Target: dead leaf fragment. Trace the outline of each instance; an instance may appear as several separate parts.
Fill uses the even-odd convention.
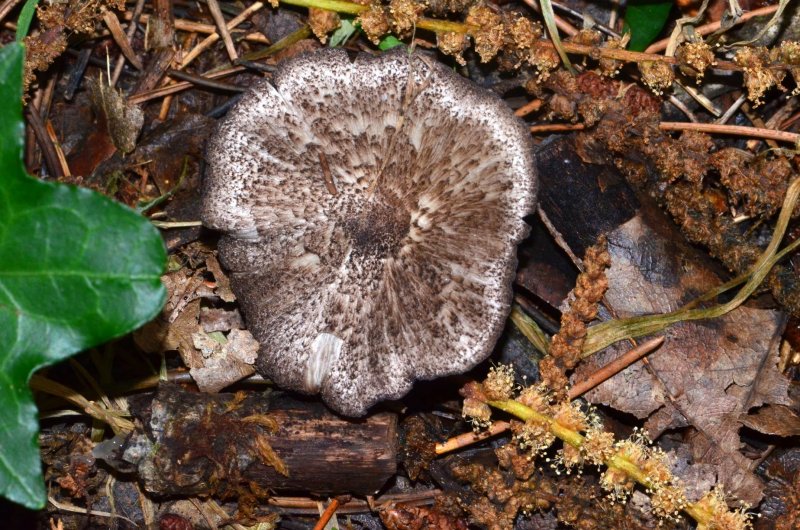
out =
[[[121,92],[109,86],[101,79],[89,80],[93,104],[97,113],[104,116],[109,133],[116,148],[123,153],[131,153],[136,146],[136,141],[142,129],[144,122],[144,113],[137,105],[129,104]]]
[[[206,333],[211,333],[217,331],[227,332],[233,329],[244,329],[244,323],[240,312],[236,309],[230,310],[222,308],[205,308],[201,308],[200,319],[201,326]]]
[[[206,259],[206,267],[213,275],[216,282],[216,293],[224,302],[232,302],[237,300],[230,287],[228,276],[223,271],[215,255],[209,255]]]
[[[259,344],[247,330],[234,329],[228,334],[227,341],[220,349],[207,342],[202,343],[206,346],[211,345],[210,353],[199,360],[197,355],[193,358],[195,365],[190,367],[190,373],[200,389],[205,392],[218,392],[233,383],[251,375],[255,372],[254,364],[257,357]],[[194,333],[193,338],[203,335],[210,337],[203,332]],[[209,339],[218,344],[214,339]]]
[[[767,405],[757,410],[754,414],[748,414],[740,416],[739,422],[748,427],[761,433],[783,437],[800,436],[800,416],[792,409],[784,405]]]
[[[589,399],[647,419],[645,427],[654,439],[666,430],[692,426],[698,431],[691,440],[694,463],[716,465],[718,479],[724,483],[726,492],[750,504],[760,501],[763,485],[753,473],[754,463],[740,453],[739,417],[749,409],[765,404],[788,403],[788,381],[778,370],[778,342],[784,322],[783,314],[775,311],[741,307],[722,317],[712,320],[680,323],[667,329],[665,345],[649,357],[649,365],[636,363],[586,395]],[[610,286],[605,298],[619,317],[672,311],[688,301],[687,297],[705,292],[719,281],[712,271],[693,259],[672,240],[654,230],[650,222],[638,215],[608,235],[612,266],[607,273]],[[591,373],[620,354],[612,348],[589,359],[577,371],[576,377]]]

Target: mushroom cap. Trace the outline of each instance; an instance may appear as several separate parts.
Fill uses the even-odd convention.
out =
[[[523,219],[534,207],[537,184],[529,132],[498,97],[464,79],[437,62],[404,51],[374,56],[362,54],[351,60],[343,50],[326,50],[297,57],[282,64],[271,82],[258,82],[220,123],[208,147],[202,213],[204,224],[224,233],[219,242],[220,261],[231,271],[231,285],[243,309],[248,328],[261,344],[256,368],[281,386],[306,393],[319,393],[332,410],[358,417],[379,400],[403,397],[415,381],[465,372],[487,357],[502,331],[511,301],[511,285],[516,267],[516,246],[529,232]]]

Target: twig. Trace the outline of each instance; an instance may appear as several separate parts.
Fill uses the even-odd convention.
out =
[[[668,96],[668,101],[675,107],[686,115],[688,119],[692,122],[696,122],[698,121],[696,117],[692,111],[679,99],[673,95]]]
[[[60,145],[60,143],[50,120],[49,119],[45,121],[45,128],[51,143],[56,154],[62,175],[69,178],[72,175],[67,162],[66,158]]]
[[[660,122],[659,129],[666,131],[682,131],[689,130],[709,133],[714,134],[725,134],[737,136],[768,139],[796,144],[800,141],[800,134],[783,131],[753,127],[717,124],[676,122]]]
[[[792,125],[796,122],[800,120],[800,112],[796,113],[785,121],[781,123],[781,124],[780,128],[783,129],[787,128]]]
[[[226,50],[231,61],[235,61],[238,57],[236,50],[227,25],[217,0],[206,0],[206,4],[216,25],[218,30],[216,34],[222,37]]]
[[[754,127],[762,129],[769,129],[759,115],[753,112],[751,107],[746,101],[740,106],[743,113],[748,119]],[[747,143],[747,149],[756,149],[759,140],[749,140]],[[773,139],[767,139],[766,142],[770,148],[777,149],[778,145]]]
[[[64,92],[64,98],[68,101],[72,99],[80,84],[90,60],[92,52],[91,48],[87,48],[82,50],[78,53],[77,60],[70,73]]]
[[[249,69],[254,70],[261,72],[268,73],[273,73],[276,69],[276,65],[272,65],[262,64],[257,62],[245,60],[241,58],[236,61],[237,65],[243,66]]]
[[[163,229],[184,228],[197,227],[202,226],[202,221],[157,221],[151,220],[151,223],[158,228]]]
[[[235,92],[244,92],[246,89],[242,87],[221,82],[198,75],[173,69],[167,70],[167,75],[171,77],[192,83],[196,85],[219,90]]]
[[[180,82],[172,85],[133,95],[127,99],[130,104],[139,104],[171,94],[177,93],[195,86],[193,83],[185,82]],[[228,76],[245,70],[245,68],[238,66],[210,73],[203,74],[202,77],[209,79],[216,79]]]
[[[718,118],[714,123],[721,124],[725,124],[736,112],[740,107],[747,99],[747,95],[743,92],[738,99],[734,103],[730,105],[723,115]]]
[[[48,501],[58,510],[68,512],[90,515],[99,517],[123,519],[136,527],[136,523],[127,517],[109,512],[96,510],[91,510],[66,503],[62,503],[58,501],[52,496],[48,496]]]
[[[567,35],[569,36],[573,36],[577,34],[579,30],[574,26],[562,18],[554,14],[554,18],[557,28]],[[538,13],[541,13],[541,8],[537,1],[529,0],[523,0],[525,4],[526,4]],[[557,4],[553,4],[554,8]]]
[[[520,107],[513,112],[518,117],[523,117],[531,113],[539,110],[543,106],[543,101],[539,99],[535,99]]]
[[[606,58],[629,62],[657,61],[669,64],[679,64],[676,58],[653,53],[646,53],[614,48],[602,48],[565,41],[561,43],[563,49],[567,53],[590,56],[596,58]],[[370,7],[343,0],[281,0],[281,3],[303,7],[310,7],[354,15],[358,15]],[[416,28],[437,32],[451,32],[474,35],[480,28],[462,23],[439,19],[419,18],[416,24]],[[723,61],[719,60],[711,69],[725,71],[741,71],[743,68],[730,61]],[[776,70],[787,70],[789,65],[775,63],[767,67]],[[549,41],[542,41],[543,45],[555,46]]]
[[[687,93],[691,97],[704,108],[710,112],[715,117],[719,117],[722,113],[705,94],[701,91],[676,79],[675,83]]]
[[[27,111],[28,122],[33,130],[35,136],[42,151],[48,171],[53,179],[59,179],[64,176],[61,170],[61,165],[57,154],[48,134],[44,123],[36,108],[32,108]]]
[[[530,127],[529,129],[531,133],[536,134],[546,132],[563,132],[584,130],[586,125],[579,123],[577,124],[549,124],[535,125]]]
[[[136,55],[130,44],[129,39],[123,30],[115,13],[105,8],[103,15],[103,19],[111,34],[114,40],[119,47],[122,53],[137,70],[142,70],[143,66],[140,60]]]
[[[561,3],[551,2],[554,8],[570,15],[576,19],[582,22],[585,18],[584,14],[569,7]],[[613,29],[613,21],[611,19],[608,27],[594,20],[594,27],[612,37],[617,38],[621,36]],[[611,13],[612,17],[615,16],[617,4],[614,4],[615,9]],[[555,19],[558,23],[558,18]]]
[[[144,0],[137,0],[137,2],[132,13],[129,18],[125,17],[126,20],[129,20],[129,25],[126,32],[127,40],[130,41],[134,36],[136,32],[139,19],[141,17],[144,6]],[[115,86],[122,72],[124,66],[125,58],[124,54],[121,54],[118,58],[113,71],[112,77],[109,83],[111,87]],[[128,15],[127,10],[124,15]]]
[[[406,506],[420,506],[433,504],[435,497],[441,491],[436,489],[398,494],[386,494],[374,499],[372,503],[359,499],[352,499],[339,505],[337,512],[341,514],[368,513],[376,508],[394,503]],[[298,514],[319,515],[317,501],[309,498],[301,497],[277,497],[270,497],[268,501],[269,505],[278,508],[282,511]]]
[[[570,388],[569,393],[570,399],[574,399],[582,395],[623,370],[644,356],[650,353],[660,346],[664,341],[666,337],[661,336],[649,340],[629,350],[613,361],[605,365],[596,371],[587,378]]]
[[[294,32],[288,35],[266,48],[262,50],[255,51],[244,55],[236,62],[238,63],[246,61],[256,61],[273,55],[297,42],[310,36],[311,35],[311,31],[308,25],[305,25]]]
[[[203,52],[221,38],[218,32],[214,32],[198,44],[188,53],[180,64],[179,69],[183,69],[187,66]],[[264,7],[263,2],[255,2],[223,26],[228,30],[232,30],[247,19],[251,15]],[[235,62],[239,57],[235,53],[231,60]]]
[[[0,5],[0,21],[2,21],[14,7],[23,0],[7,0]]]
[[[312,530],[323,530],[335,513],[340,504],[338,499],[334,498],[329,504]]]
[[[736,21],[736,25],[743,23],[752,18],[771,14],[778,10],[778,5],[773,5],[753,10],[744,14]],[[720,29],[721,25],[721,21],[717,21],[697,27],[693,30],[699,35],[704,36],[712,33]],[[666,50],[670,40],[669,38],[665,38],[650,45],[645,51],[645,53],[657,53]]]
[[[444,442],[435,444],[435,454],[440,455],[445,454],[484,440],[507,431],[510,427],[510,423],[503,421],[495,421],[484,431],[477,433],[471,431],[450,438]]]
[[[175,19],[175,29],[182,31],[195,32],[205,34],[214,34],[217,30],[215,26],[210,24],[205,24],[193,21],[182,19]],[[251,32],[244,36],[243,40],[265,44],[270,44],[270,42],[265,36],[258,32]],[[143,14],[141,17],[141,23],[147,23],[150,17],[148,14]],[[132,16],[126,12],[122,17],[126,20],[130,20]]]

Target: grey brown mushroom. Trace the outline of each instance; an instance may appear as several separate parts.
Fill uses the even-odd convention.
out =
[[[319,393],[332,410],[358,417],[379,400],[399,398],[408,392],[414,382],[467,371],[490,355],[509,311],[517,245],[529,230],[523,219],[534,207],[537,184],[528,131],[499,98],[467,81],[435,61],[407,52],[351,58],[342,50],[326,50],[283,62],[271,82],[258,82],[221,122],[207,149],[208,168],[203,191],[203,224],[223,233],[219,243],[220,260],[231,272],[231,282],[251,331],[261,344],[257,369],[283,387],[307,393]]]

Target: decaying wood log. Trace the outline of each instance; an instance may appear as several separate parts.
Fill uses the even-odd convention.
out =
[[[133,400],[130,406],[139,426],[123,445],[123,460],[136,465],[138,474],[147,491],[157,495],[235,494],[239,490],[267,491],[296,490],[321,494],[375,494],[396,471],[398,444],[397,417],[390,413],[378,413],[363,419],[353,420],[334,415],[321,403],[291,398],[281,393],[204,394],[186,391],[176,385],[162,384],[155,397],[147,396]]]

